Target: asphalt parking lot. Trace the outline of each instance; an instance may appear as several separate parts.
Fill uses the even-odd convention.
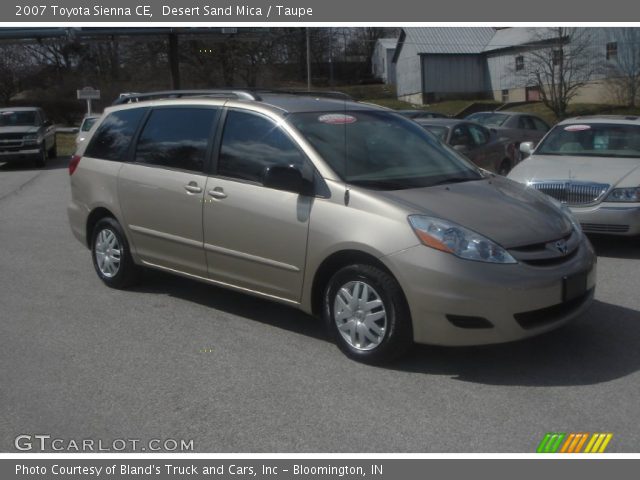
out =
[[[0,452],[14,452],[14,438],[21,434],[46,434],[65,439],[193,439],[196,452],[533,452],[546,432],[613,432],[607,452],[638,452],[640,440],[640,239],[593,239],[599,256],[599,278],[595,305],[584,317],[553,333],[524,342],[481,348],[447,348],[419,347],[405,360],[387,367],[370,367],[348,360],[326,337],[320,323],[290,308],[161,273],[147,272],[143,284],[130,291],[108,290],[94,273],[89,253],[71,236],[65,210],[70,193],[66,158],[52,160],[44,171],[0,164]]]

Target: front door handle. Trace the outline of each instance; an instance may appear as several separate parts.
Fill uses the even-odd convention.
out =
[[[215,188],[208,191],[208,194],[212,197],[218,199],[223,199],[227,197],[227,195],[221,187],[215,187]]]
[[[198,185],[195,181],[191,181],[186,185],[184,186],[185,190],[189,193],[194,193],[194,194],[202,192],[202,188],[198,186]]]

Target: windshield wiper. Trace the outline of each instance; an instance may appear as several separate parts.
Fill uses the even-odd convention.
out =
[[[462,177],[451,177],[434,183],[429,186],[436,186],[446,184],[457,183],[461,183],[465,182],[478,180],[482,179],[482,177],[478,178]]]

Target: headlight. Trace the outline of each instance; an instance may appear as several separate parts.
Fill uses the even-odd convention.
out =
[[[34,144],[38,143],[38,135],[36,134],[27,134],[29,135],[25,135],[23,138],[24,143],[29,144]]]
[[[610,202],[640,202],[640,186],[635,188],[617,188],[611,191],[607,197],[606,197],[605,201]]]
[[[491,240],[479,234],[454,223],[436,218],[419,215],[410,215],[408,219],[416,234],[423,244],[432,248],[455,255],[461,258],[471,260],[493,263],[510,264],[517,263],[515,259],[503,248]]]

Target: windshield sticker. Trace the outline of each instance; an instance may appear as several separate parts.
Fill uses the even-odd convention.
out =
[[[588,130],[592,129],[591,128],[591,126],[587,125],[582,125],[578,124],[576,125],[570,125],[565,127],[564,130],[570,132]]]
[[[343,114],[324,114],[317,119],[322,123],[334,125],[351,124],[356,122],[358,120],[354,116]]]

